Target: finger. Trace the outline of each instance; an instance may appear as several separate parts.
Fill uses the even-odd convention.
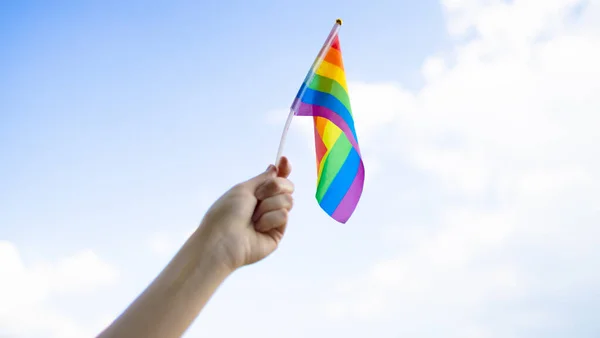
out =
[[[277,228],[272,229],[266,232],[265,233],[275,240],[277,244],[278,243],[281,242],[286,230],[287,224]]]
[[[280,177],[286,178],[290,175],[292,168],[290,162],[288,158],[284,156],[282,156],[279,161],[277,168],[277,176]]]
[[[247,185],[250,189],[255,190],[262,184],[270,178],[275,177],[276,177],[277,169],[274,165],[269,165],[266,171],[244,182],[244,185]]]
[[[276,210],[281,209],[291,210],[293,206],[293,199],[291,194],[281,194],[269,197],[261,201],[255,211],[252,220],[255,222],[264,214],[268,212]]]
[[[287,222],[288,218],[288,210],[284,209],[276,209],[278,210],[271,211],[263,214],[258,220],[255,224],[255,229],[260,232],[267,232],[273,229],[279,228],[285,226]]]
[[[263,200],[269,197],[274,196],[280,194],[292,194],[295,188],[293,183],[289,180],[285,178],[279,177],[270,177],[265,181],[256,189],[255,193],[255,197],[259,200]]]

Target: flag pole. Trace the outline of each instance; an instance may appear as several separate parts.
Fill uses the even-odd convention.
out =
[[[301,92],[299,92],[297,98],[301,98],[306,90],[306,88],[310,83],[314,77],[316,70],[323,60],[333,40],[337,34],[343,22],[338,18],[335,22],[325,42],[320,50],[307,75],[304,81],[305,86],[303,87]],[[276,158],[275,165],[278,166],[282,155],[286,140],[288,131],[290,127],[293,118],[297,110],[300,100],[295,99],[292,104],[285,124],[280,141]]]

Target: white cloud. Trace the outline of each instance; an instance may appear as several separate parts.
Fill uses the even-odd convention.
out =
[[[416,225],[420,232],[415,237],[414,228],[396,231],[400,254],[380,262],[364,273],[340,282],[335,294],[323,307],[324,314],[335,319],[389,320],[414,337],[440,336],[430,332],[449,332],[446,337],[523,337],[556,325],[573,325],[582,319],[576,314],[565,316],[564,307],[581,307],[581,294],[599,293],[600,273],[590,268],[600,258],[597,195],[600,190],[600,147],[600,113],[600,33],[600,5],[599,1],[553,0],[516,0],[512,1],[444,0],[442,4],[448,16],[449,31],[457,37],[474,32],[473,38],[457,43],[447,59],[435,56],[425,60],[422,70],[426,83],[420,91],[410,92],[395,84],[362,84],[352,89],[357,124],[371,136],[394,125],[393,139],[395,146],[381,149],[423,173],[437,186],[436,197],[447,197],[434,211],[438,216],[430,223]],[[403,214],[391,225],[403,229]],[[542,298],[547,305],[540,309],[534,302]],[[579,5],[581,12],[577,18],[572,11]],[[595,309],[600,309],[599,303],[585,303]],[[428,331],[431,326],[443,331]],[[377,118],[369,120],[375,110]]]
[[[423,63],[422,72],[424,77],[427,81],[431,82],[442,76],[446,68],[446,64],[444,59],[439,57],[430,57]]]
[[[82,294],[91,292],[100,287],[112,285],[117,281],[119,275],[115,268],[102,260],[92,251],[88,250],[80,252],[56,262],[42,262],[30,265],[24,263],[16,246],[9,241],[0,241],[0,299],[0,334],[27,337],[35,335],[42,335],[48,337],[82,337],[90,334],[90,328],[84,328],[79,326],[67,316],[60,313],[49,305],[49,298],[69,294]]]

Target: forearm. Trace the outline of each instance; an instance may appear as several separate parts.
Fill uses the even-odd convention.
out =
[[[162,272],[140,296],[128,307],[126,311],[101,334],[98,338],[119,337],[180,337],[194,320],[219,286],[232,271],[226,266],[213,248],[217,243],[211,242],[208,236],[198,229],[190,238]]]

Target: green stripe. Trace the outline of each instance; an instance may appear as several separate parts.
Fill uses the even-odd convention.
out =
[[[316,195],[317,200],[320,202],[334,179],[342,167],[352,148],[352,145],[344,134],[342,132],[324,160],[323,169],[318,184]]]
[[[344,88],[336,81],[332,79],[316,74],[315,75],[309,87],[311,89],[322,92],[331,94],[341,102],[352,115],[350,103],[348,94]]]

